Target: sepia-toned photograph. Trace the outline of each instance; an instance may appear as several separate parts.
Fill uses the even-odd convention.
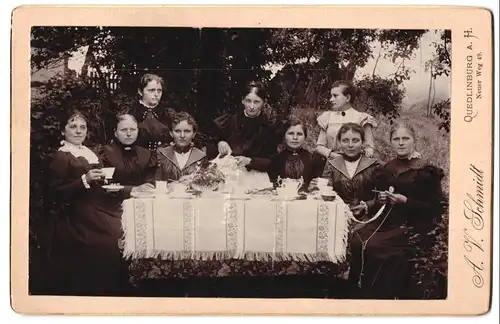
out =
[[[98,27],[32,27],[31,41],[30,231],[30,294],[183,297],[277,297],[398,299],[446,299],[447,282],[451,43],[451,30],[351,29]]]
[[[469,193],[457,195],[458,214],[466,225],[450,226],[452,188],[451,157],[455,124],[455,107],[460,107],[456,120],[471,125],[482,118],[473,101],[492,99],[481,80],[488,50],[464,56],[465,45],[459,53],[462,67],[456,69],[456,37],[475,39],[480,30],[426,27],[387,28],[384,24],[362,27],[355,23],[340,28],[311,26],[245,26],[198,24],[157,26],[122,26],[115,24],[31,24],[29,30],[29,152],[25,152],[29,165],[25,245],[27,297],[123,297],[127,301],[145,297],[215,300],[286,300],[433,301],[449,301],[458,277],[479,289],[489,285],[489,269],[477,258],[479,251],[485,263],[491,237],[478,238],[490,228],[487,166],[468,161],[465,172],[474,182]],[[449,263],[454,252],[463,270],[451,284]],[[462,95],[453,90],[456,73],[464,83]]]

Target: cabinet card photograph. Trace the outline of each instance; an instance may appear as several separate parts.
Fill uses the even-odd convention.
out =
[[[492,16],[489,10],[467,7],[30,7],[14,9],[12,40],[12,135],[11,284],[12,306],[16,312],[32,314],[122,314],[445,315],[479,315],[489,311],[491,276],[493,87]]]

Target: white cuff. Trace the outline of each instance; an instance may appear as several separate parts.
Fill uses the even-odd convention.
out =
[[[86,175],[84,173],[81,178],[84,185],[87,190],[88,188],[89,190],[90,186],[87,181],[86,179]]]

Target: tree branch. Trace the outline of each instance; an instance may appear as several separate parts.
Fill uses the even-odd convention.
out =
[[[375,63],[372,74],[372,78],[374,78],[377,66],[381,56],[382,48],[382,43],[376,60]]]

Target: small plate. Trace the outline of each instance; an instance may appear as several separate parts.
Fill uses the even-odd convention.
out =
[[[306,200],[307,198],[307,196],[299,195],[295,196],[288,197],[280,196],[275,196],[271,198],[271,200],[278,201],[287,201],[302,200]]]
[[[124,188],[124,186],[120,185],[103,185],[102,188],[108,191],[118,191]]]

